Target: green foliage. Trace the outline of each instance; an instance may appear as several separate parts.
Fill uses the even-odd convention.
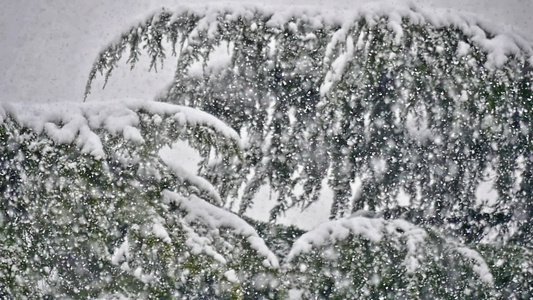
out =
[[[512,244],[506,245],[483,245],[479,246],[479,251],[486,259],[492,271],[495,278],[495,288],[499,299],[527,299],[533,297],[533,268],[532,264],[533,260],[533,253],[530,247],[517,246]]]

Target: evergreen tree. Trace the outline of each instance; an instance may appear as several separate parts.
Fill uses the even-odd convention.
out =
[[[429,14],[410,8],[397,11],[393,9],[375,12],[363,12],[343,23],[320,16],[278,14],[262,10],[226,11],[162,11],[130,30],[101,53],[91,72],[86,91],[86,96],[98,71],[105,75],[106,81],[126,49],[130,49],[128,62],[133,66],[144,48],[154,65],[166,55],[163,40],[167,39],[178,61],[174,79],[162,101],[191,105],[213,114],[241,133],[247,145],[244,165],[228,166],[243,176],[227,177],[232,171],[205,169],[205,173],[220,190],[225,201],[238,204],[238,211],[242,214],[249,208],[259,187],[267,184],[277,193],[278,203],[271,212],[272,219],[293,206],[306,207],[317,200],[324,178],[335,193],[330,217],[339,218],[361,209],[380,211],[391,217],[403,217],[416,223],[432,225],[449,230],[469,241],[479,241],[489,236],[492,228],[498,228],[498,239],[507,240],[517,233],[506,229],[513,227],[525,228],[531,217],[529,192],[519,186],[527,186],[530,163],[530,122],[532,95],[531,46],[517,37],[484,28],[475,21],[457,16],[443,16],[447,21],[439,22]],[[482,203],[476,197],[477,186],[489,180],[498,195],[494,203]],[[409,207],[400,207],[397,198],[401,193],[411,198]],[[523,240],[531,240],[530,233],[525,229],[520,231]],[[359,191],[352,188],[356,182],[362,182]],[[243,185],[244,194],[235,193]]]
[[[181,162],[169,161],[160,156],[160,148],[177,140],[186,140],[201,152],[210,152],[214,149],[228,160],[239,156],[240,148],[237,134],[210,115],[185,107],[138,101],[95,105],[59,105],[49,108],[32,106],[27,103],[18,108],[10,106],[0,126],[0,151],[2,155],[0,186],[0,238],[2,242],[0,246],[0,289],[5,297],[24,298],[122,298],[149,299],[176,298],[232,298],[265,294],[272,298],[275,292],[268,279],[275,276],[279,262],[250,225],[235,215],[219,207],[220,196],[205,179],[180,168]],[[255,277],[267,278],[262,286],[251,285]]]
[[[455,15],[434,16],[411,7],[360,11],[352,17],[336,18],[310,12],[279,13],[258,9],[162,10],[128,31],[99,54],[88,79],[86,98],[99,72],[107,85],[123,54],[133,68],[145,52],[155,71],[171,52],[178,60],[174,80],[159,101],[125,101],[51,106],[0,104],[0,254],[0,297],[27,298],[241,299],[450,298],[531,298],[533,294],[531,221],[533,164],[531,159],[532,47],[518,37],[482,25],[478,21]],[[307,232],[291,227],[244,218],[259,188],[268,184],[279,198],[271,213],[272,221],[292,206],[306,207],[319,200],[324,181],[333,190],[331,220]],[[162,154],[174,141],[186,141],[202,156],[198,173],[184,168],[179,158],[169,158]],[[475,194],[482,185],[493,187],[498,198],[486,201]]]

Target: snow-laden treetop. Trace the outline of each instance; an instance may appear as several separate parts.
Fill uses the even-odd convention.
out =
[[[370,27],[375,26],[380,19],[387,19],[387,29],[395,33],[394,43],[399,44],[404,35],[404,25],[429,25],[439,28],[445,27],[458,29],[488,56],[484,66],[491,68],[499,68],[512,56],[524,56],[529,65],[533,65],[533,52],[532,43],[517,33],[502,25],[498,25],[473,14],[458,12],[447,9],[424,9],[402,3],[393,4],[377,2],[347,10],[340,11],[335,9],[327,10],[310,7],[295,7],[281,11],[274,7],[266,5],[246,5],[242,4],[230,6],[226,4],[203,6],[196,5],[184,6],[174,10],[164,10],[156,13],[138,26],[133,27],[119,39],[113,42],[107,50],[102,52],[89,79],[86,90],[86,95],[90,92],[90,88],[97,71],[110,73],[126,48],[130,50],[129,62],[133,65],[137,62],[139,53],[136,43],[144,42],[152,61],[152,67],[156,68],[156,62],[165,58],[164,51],[155,50],[162,42],[165,35],[172,44],[172,50],[175,55],[177,44],[180,53],[187,52],[187,46],[200,46],[210,39],[214,40],[225,39],[220,29],[238,20],[250,22],[250,30],[255,31],[259,25],[280,32],[288,30],[294,33],[321,30],[335,32],[329,43],[326,59],[330,59],[335,47],[344,41],[350,28],[362,21],[366,22]],[[468,53],[467,45],[461,45],[456,54],[462,57]],[[317,38],[309,34],[308,39]]]

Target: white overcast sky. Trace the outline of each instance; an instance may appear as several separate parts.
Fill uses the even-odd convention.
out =
[[[183,1],[105,0],[0,0],[0,101],[81,101],[88,72],[99,50],[128,27],[163,6],[170,9],[184,3],[209,3],[204,0],[187,0]],[[411,2],[423,7],[436,7],[476,13],[491,21],[513,27],[527,35],[533,40],[533,0],[416,0]],[[169,81],[168,74],[146,75],[141,67],[138,75],[119,71],[112,77],[114,89],[106,89],[102,95],[108,97],[123,96],[145,98],[153,98],[155,90],[163,88]],[[352,9],[369,2],[377,2],[370,0],[313,0],[273,1],[242,0],[233,2],[268,3],[287,10],[294,5],[316,6],[322,9]],[[384,1],[393,4],[399,1]],[[172,64],[167,69],[170,73]]]

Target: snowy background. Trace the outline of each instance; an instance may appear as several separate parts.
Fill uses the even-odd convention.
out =
[[[106,1],[102,0],[90,1],[75,0],[35,1],[26,0],[16,1],[1,0],[0,9],[0,37],[1,41],[0,70],[0,89],[2,93],[1,101],[15,101],[47,102],[68,101],[81,102],[88,73],[99,51],[126,29],[144,19],[147,15],[164,7],[170,9],[194,2],[198,6],[216,1],[195,0],[177,1],[164,0],[156,1]],[[483,18],[513,29],[528,39],[533,41],[533,16],[533,0],[494,1],[490,0],[431,0],[429,1],[410,1],[418,7],[426,9],[447,9],[479,15]],[[102,92],[97,84],[89,100],[120,98],[127,97],[150,100],[171,81],[175,62],[174,57],[166,60],[167,67],[158,73],[146,73],[148,65],[140,65],[133,73],[127,68],[118,69],[111,78],[109,87]],[[311,9],[345,11],[376,1],[363,0],[347,1],[302,0],[284,1],[275,0],[268,4],[283,10],[289,10],[293,7],[305,6]],[[328,218],[330,202],[318,201],[319,205],[312,206],[303,214],[298,211],[291,211],[281,221],[285,223],[294,223],[307,229]],[[253,211],[254,217],[265,220],[274,201],[256,201]],[[194,153],[185,158],[181,149],[180,159],[189,161],[193,166],[196,159]],[[258,198],[268,199],[270,195],[267,187],[259,193]],[[250,0],[241,0],[236,2],[256,5],[258,1]],[[385,1],[386,5],[397,5],[399,1]],[[216,5],[231,5],[231,2],[219,1]],[[323,196],[327,199],[329,191],[325,190]]]

